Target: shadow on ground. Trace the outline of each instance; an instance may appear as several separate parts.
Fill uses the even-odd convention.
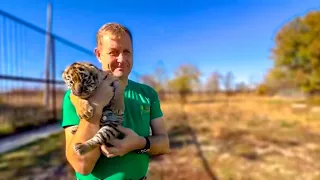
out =
[[[196,131],[190,126],[186,124],[185,125],[172,127],[169,131],[170,147],[172,149],[179,149],[187,145],[195,145],[197,152],[198,157],[201,159],[202,165],[208,176],[209,176],[211,180],[218,180],[217,176],[210,166],[201,149],[201,145],[196,134]],[[187,123],[188,121],[188,116],[184,115],[183,114],[183,118]],[[182,138],[185,137],[187,138]]]

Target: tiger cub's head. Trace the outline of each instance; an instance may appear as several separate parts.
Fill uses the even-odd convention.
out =
[[[82,98],[86,98],[90,97],[99,85],[101,81],[103,78],[103,71],[98,68],[92,64],[91,63],[83,62],[75,62],[67,67],[63,72],[62,75],[63,80],[74,95],[79,97]]]

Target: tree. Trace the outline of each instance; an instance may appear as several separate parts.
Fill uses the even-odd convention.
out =
[[[159,96],[159,98],[163,100],[165,95],[166,86],[167,80],[166,73],[163,68],[159,68],[159,67],[155,69],[155,71],[151,74],[146,74],[141,76],[140,79],[142,82],[154,88],[157,92]]]
[[[233,73],[229,71],[230,72],[227,72],[225,76],[223,78],[223,84],[225,89],[226,95],[230,95],[232,91],[232,87],[234,79],[234,77]]]
[[[298,79],[292,79],[289,72],[286,71],[288,70],[277,68],[272,68],[274,69],[270,69],[264,79],[263,86],[262,86],[265,94],[270,94],[270,95],[278,92],[282,90],[293,89],[297,89],[298,85]],[[304,76],[300,76],[296,78],[300,78]]]
[[[298,17],[282,27],[277,34],[275,40],[275,46],[272,50],[271,57],[274,62],[273,72],[274,71],[281,75],[279,80],[286,80],[290,79],[294,80],[294,84],[302,90],[307,93],[312,94],[320,91],[320,11],[312,11],[302,17]]]
[[[157,85],[158,87],[156,79],[151,75],[149,74],[144,74],[146,75],[142,75],[140,78],[141,82],[150,86],[154,88],[155,89],[156,89]]]
[[[201,74],[197,67],[196,67],[193,65],[188,64],[186,65],[182,65],[176,70],[174,78],[169,81],[169,86],[173,91],[178,93],[179,94],[182,105],[183,105],[186,103],[186,99],[187,95],[193,91],[198,86],[200,81],[199,80]]]
[[[207,81],[206,87],[207,91],[214,93],[216,93],[220,91],[220,86],[219,84],[221,79],[221,75],[216,71],[212,73],[211,76],[210,75]]]
[[[235,91],[239,93],[248,93],[249,92],[249,88],[247,84],[246,83],[241,81],[242,82],[237,83],[235,86]]]
[[[158,67],[155,69],[154,76],[157,82],[158,86],[157,85],[156,89],[159,95],[160,99],[164,99],[165,97],[165,93],[167,90],[167,86],[166,88],[168,81],[167,73],[163,67]]]

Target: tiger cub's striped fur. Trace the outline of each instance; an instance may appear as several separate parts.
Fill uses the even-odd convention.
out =
[[[103,80],[107,78],[111,78],[113,83],[111,84],[115,89],[113,97],[108,105],[104,107],[100,123],[101,128],[99,130],[92,138],[83,143],[77,143],[74,148],[77,154],[82,155],[88,152],[98,145],[104,145],[102,144],[110,145],[109,143],[112,138],[120,138],[124,135],[119,131],[118,132],[117,126],[121,125],[123,120],[124,112],[124,87],[116,77],[109,71],[106,77],[105,72],[104,72],[92,64],[84,62],[75,62],[66,68],[62,74],[62,78],[70,90],[73,95],[77,97],[80,102],[77,113],[78,113],[79,118],[89,120],[93,115],[94,108],[89,104],[88,98],[92,96],[97,88]]]

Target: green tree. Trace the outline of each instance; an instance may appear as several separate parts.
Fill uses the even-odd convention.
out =
[[[274,65],[272,73],[277,73],[280,81],[290,79],[295,81],[290,83],[295,85],[305,92],[311,94],[315,93],[320,91],[320,11],[312,11],[302,17],[298,17],[282,27],[277,34],[275,40],[275,46],[272,50],[271,57],[274,61]]]

